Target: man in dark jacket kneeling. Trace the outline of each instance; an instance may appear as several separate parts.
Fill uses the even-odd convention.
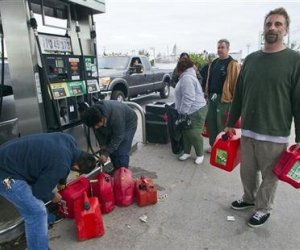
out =
[[[75,139],[71,135],[64,133],[57,132],[55,133],[48,133],[36,134],[15,139],[1,145],[0,150],[0,194],[14,205],[24,220],[25,224],[25,230],[28,250],[48,250],[48,234],[47,211],[44,202],[51,201],[54,203],[60,202],[62,197],[59,193],[53,191],[56,185],[65,183],[71,169],[80,173],[88,173],[94,169],[96,162],[94,156],[78,149]]]
[[[100,159],[104,164],[107,160],[108,156],[110,157],[115,169],[122,167],[128,168],[129,164],[129,154],[131,149],[132,143],[137,127],[137,116],[134,110],[124,103],[112,100],[108,100],[106,101],[102,101],[90,107],[84,111],[81,117],[83,121],[87,126],[95,129],[95,134],[100,146]]]

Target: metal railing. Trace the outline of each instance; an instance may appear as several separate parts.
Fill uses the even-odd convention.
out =
[[[145,113],[142,107],[138,104],[134,102],[124,101],[126,102],[122,102],[124,103],[131,107],[132,107],[138,110],[141,116],[142,124],[142,132],[143,142],[145,145],[147,141],[146,138],[146,126],[145,117]]]

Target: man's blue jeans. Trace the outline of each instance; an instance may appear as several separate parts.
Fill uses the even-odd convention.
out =
[[[118,149],[111,153],[110,156],[112,162],[116,170],[117,169],[121,167],[125,167],[128,168],[129,166],[129,152],[130,154],[133,138],[134,136],[136,131],[136,127],[132,129],[125,132],[124,138],[120,145],[119,145]]]
[[[31,188],[25,181],[21,180],[13,180],[11,183],[11,188],[7,189],[4,185],[2,179],[0,179],[0,194],[14,205],[20,214],[23,218],[25,223],[25,231],[27,243],[28,250],[48,250],[48,233],[47,212],[44,203],[40,200],[33,196]]]

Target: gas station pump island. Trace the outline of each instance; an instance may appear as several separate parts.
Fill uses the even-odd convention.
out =
[[[103,98],[100,92],[98,78],[97,55],[95,23],[93,16],[105,12],[105,0],[0,0],[0,24],[3,30],[2,39],[6,49],[1,54],[6,57],[9,64],[9,72],[14,101],[8,105],[14,105],[15,115],[17,119],[17,133],[11,133],[2,143],[11,139],[11,134],[22,136],[34,133],[60,131],[72,134],[76,139],[79,145],[83,150],[87,150],[89,146],[86,137],[86,132],[80,120],[80,106],[84,103],[91,105],[96,101]],[[16,236],[20,218],[14,218],[5,212],[11,205],[0,199],[0,243]],[[1,108],[6,99],[1,96]],[[2,120],[0,116],[0,134]],[[6,113],[4,109],[0,114]],[[5,120],[5,124],[10,122]]]
[[[83,127],[80,123],[79,108],[81,103],[86,102],[91,105],[93,101],[101,98],[100,90],[98,82],[96,38],[95,24],[92,15],[105,12],[105,2],[97,0],[13,0],[15,1],[5,0],[0,2],[1,18],[9,66],[18,122],[18,128],[20,136],[40,132],[63,131],[72,134],[78,138],[84,137]],[[79,139],[79,145],[86,150],[84,141]],[[43,31],[39,33],[39,28]]]

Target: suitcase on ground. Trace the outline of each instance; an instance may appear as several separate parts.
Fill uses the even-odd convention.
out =
[[[128,206],[132,204],[133,203],[134,187],[134,181],[132,177],[132,172],[128,169],[124,167],[120,167],[122,168],[117,169],[114,174],[114,188],[115,202],[117,206]]]
[[[280,180],[288,183],[297,189],[300,188],[300,150],[295,150],[295,145],[291,145],[287,150],[282,153],[278,162],[274,168],[273,167],[273,172]]]
[[[240,137],[234,134],[231,138],[227,133],[222,132],[220,133],[219,133],[213,145],[210,157],[210,163],[211,165],[230,172],[231,171],[240,163]]]
[[[74,180],[67,184],[66,188],[61,191],[58,192],[62,195],[62,200],[59,206],[59,211],[62,216],[68,218],[75,218],[74,202],[78,200],[79,200],[79,202],[83,203],[84,196],[84,192],[90,193],[89,192],[90,188],[89,179],[83,176],[82,176]]]
[[[101,237],[105,232],[103,220],[98,199],[97,197],[92,197],[88,198],[86,193],[84,193],[84,202],[82,203],[77,200],[75,203],[75,208],[78,212],[75,217],[75,221],[77,234],[77,239],[80,240],[85,240],[97,237]]]
[[[164,102],[156,102],[152,104],[147,104],[145,107],[146,137],[147,141],[151,143],[156,143],[165,144],[169,143],[168,121],[168,115],[167,115]]]
[[[111,212],[115,207],[115,201],[113,188],[112,177],[109,175],[105,173],[101,172],[96,177],[96,179],[92,180],[91,181],[91,188],[93,195],[99,199],[99,202],[101,207],[101,211],[103,214]]]
[[[157,202],[157,188],[154,186],[153,181],[151,178],[147,178],[143,176],[135,181],[135,189],[137,201],[138,206],[145,206],[158,203]]]

